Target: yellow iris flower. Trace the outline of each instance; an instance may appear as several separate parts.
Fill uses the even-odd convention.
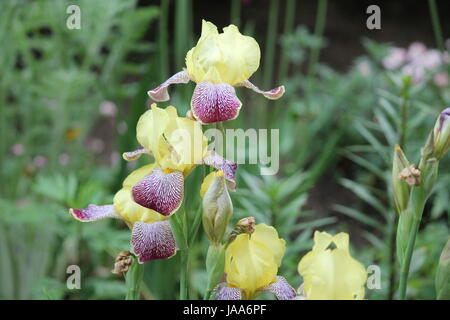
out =
[[[189,51],[186,56],[186,65],[188,73],[193,79],[197,83],[204,81],[215,84],[226,83],[233,86],[240,82],[247,80],[258,69],[261,55],[259,46],[255,39],[251,37],[242,35],[237,27],[233,25],[223,28],[223,33],[219,33],[216,26],[213,23],[203,20],[201,36],[196,46]]]
[[[164,109],[156,107],[156,104],[152,104],[151,109],[144,113],[139,119],[136,130],[139,143],[152,154],[158,167],[166,171],[174,170],[182,172],[186,177],[193,169],[197,165],[201,164],[206,151],[207,144],[207,140],[202,131],[201,126],[198,122],[184,117],[179,117],[175,107],[171,106]]]
[[[284,86],[280,86],[264,92],[248,80],[258,68],[260,63],[261,54],[259,46],[255,39],[241,34],[237,26],[233,25],[223,28],[223,33],[219,33],[217,28],[213,23],[203,20],[201,35],[195,47],[188,51],[185,59],[186,69],[175,74],[158,86],[147,92],[154,101],[169,101],[168,87],[172,84],[188,83],[193,80],[196,84],[191,101],[191,108],[193,116],[202,124],[206,124],[235,119],[238,115],[242,104],[236,95],[234,87],[246,87],[272,100],[280,98],[284,93]]]
[[[259,224],[255,226],[255,231],[251,234],[239,234],[236,238],[227,248],[225,254],[225,265],[226,281],[228,286],[238,288],[243,291],[245,299],[253,299],[258,291],[262,288],[269,285],[277,280],[277,273],[285,251],[285,241],[279,237],[276,229],[265,224]]]
[[[363,265],[352,257],[349,252],[349,236],[345,233],[340,233],[334,236],[324,232],[320,232],[316,231],[314,235],[314,244],[313,249],[302,258],[298,266],[298,272],[303,276],[304,282],[304,291],[306,299],[315,300],[359,300],[364,298],[365,291],[364,286],[367,279],[367,273]]]

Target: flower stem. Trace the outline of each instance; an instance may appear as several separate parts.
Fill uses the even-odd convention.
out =
[[[327,9],[327,0],[319,0],[316,17],[315,29],[314,30],[314,35],[321,38],[323,34],[325,26],[326,17]],[[314,76],[317,64],[319,60],[320,50],[321,49],[318,45],[317,47],[312,48],[309,59],[308,72],[308,79],[310,80]]]
[[[126,275],[126,283],[127,289],[126,300],[139,300],[140,289],[143,276],[144,272],[144,265],[139,263],[136,257],[132,256],[133,261],[131,266],[129,270]]]
[[[170,221],[173,233],[180,251],[180,285],[179,300],[186,300],[188,297],[188,286],[189,264],[189,247],[187,237],[187,219],[185,209],[183,204],[182,206],[176,214],[171,217]]]
[[[443,53],[445,50],[444,43],[439,19],[437,6],[436,4],[436,0],[429,0],[429,5],[430,13],[432,21],[436,42],[438,46],[438,47]]]
[[[187,300],[188,298],[188,284],[189,264],[189,260],[188,251],[186,248],[185,250],[181,250],[180,255],[181,253],[181,258],[180,283],[180,288],[179,299],[182,300]]]
[[[417,235],[421,219],[413,218],[413,223],[411,231],[409,236],[408,243],[403,263],[401,267],[400,277],[399,294],[399,299],[403,301],[406,297],[407,282],[408,278],[411,260],[414,249],[416,237]]]

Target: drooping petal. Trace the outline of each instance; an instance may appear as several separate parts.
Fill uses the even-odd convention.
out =
[[[138,260],[141,263],[159,259],[166,259],[172,257],[176,252],[176,242],[173,235],[169,221],[165,220],[152,223],[135,222],[133,226],[131,241],[131,245],[133,249],[133,253],[139,257]]]
[[[135,202],[140,205],[146,208],[152,209],[165,216],[169,216],[177,210],[181,204],[184,192],[184,178],[182,173],[178,171],[169,172],[165,172],[158,168],[153,170],[150,174],[145,177],[132,188],[132,194]]]
[[[252,90],[258,93],[263,95],[265,97],[272,100],[276,100],[283,96],[283,95],[285,91],[285,87],[284,86],[280,86],[267,91],[263,91],[249,81],[247,80],[236,84],[236,86],[242,86]]]
[[[124,160],[129,161],[133,161],[139,159],[142,154],[151,154],[150,150],[147,149],[143,147],[141,147],[137,149],[132,151],[126,152],[123,153],[122,156]]]
[[[222,170],[228,183],[229,190],[235,191],[236,182],[235,179],[235,173],[237,169],[237,164],[224,158],[216,152],[212,151],[207,154],[203,159],[204,164],[212,167],[218,170]]]
[[[180,71],[168,79],[163,83],[157,87],[147,92],[150,97],[155,101],[159,102],[160,101],[167,101],[171,98],[170,97],[168,93],[168,87],[172,84],[187,83],[191,80],[189,74],[185,71]]]
[[[214,295],[215,293],[216,300],[241,300],[242,298],[242,293],[240,289],[235,287],[230,287],[225,283],[220,283],[214,290]]]
[[[214,84],[207,82],[199,82],[194,91],[191,102],[191,106],[194,117],[203,124],[206,124],[235,119],[238,115],[242,104],[236,95],[235,90],[230,84]]]
[[[70,208],[69,212],[74,219],[84,222],[89,222],[98,220],[106,218],[120,218],[120,216],[115,210],[113,205],[107,205],[99,206],[91,204],[85,209],[76,209]]]
[[[277,276],[277,280],[267,286],[264,287],[260,290],[265,291],[269,291],[273,293],[274,293],[278,300],[291,300],[295,298],[296,296],[296,292],[294,288],[290,285],[289,284],[285,278],[281,276]]]

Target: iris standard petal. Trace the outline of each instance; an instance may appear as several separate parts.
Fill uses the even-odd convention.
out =
[[[226,83],[230,85],[234,85],[239,82],[246,80],[258,69],[260,60],[260,49],[258,44],[255,39],[241,34],[236,26],[231,25],[223,29],[223,33],[218,33],[217,28],[213,23],[202,20],[202,33],[200,38],[195,47],[190,50],[186,56],[186,61],[187,71],[197,83],[205,81],[215,84]]]
[[[121,217],[117,211],[115,210],[113,205],[107,205],[99,206],[91,204],[85,209],[75,209],[71,208],[69,211],[73,218],[80,221],[85,222],[89,222],[98,220],[106,218],[119,218]]]
[[[324,232],[316,232],[314,238],[315,244],[312,250],[305,255],[301,260],[298,266],[299,273],[303,276],[304,282],[304,291],[307,299],[316,300],[343,300],[364,299],[364,286],[367,279],[367,273],[363,265],[353,258],[351,256],[348,249],[348,235],[344,233],[340,233],[334,237]]]
[[[281,276],[277,276],[275,281],[272,283],[266,286],[261,289],[263,291],[268,291],[272,292],[276,296],[278,300],[291,300],[295,298],[296,296],[296,292],[294,288],[290,285],[289,284],[285,278]]]
[[[236,84],[235,86],[242,86],[252,90],[257,93],[261,94],[265,97],[272,100],[276,100],[280,98],[284,95],[285,91],[285,87],[284,86],[280,86],[267,91],[263,91],[249,81],[247,80]]]
[[[186,83],[188,83],[191,79],[189,75],[186,71],[180,71],[172,76],[156,88],[152,89],[147,92],[151,99],[158,102],[163,101],[167,101],[171,98],[170,97],[168,93],[168,87],[173,84]]]
[[[236,95],[235,90],[230,84],[214,84],[207,82],[199,82],[194,91],[191,102],[191,107],[194,117],[203,124],[206,124],[235,119],[238,115],[242,104]]]
[[[227,276],[227,283],[235,287],[242,289],[245,293],[246,299],[250,299],[254,297],[258,289],[266,286],[276,280],[279,262],[278,259],[280,253],[272,250],[279,250],[284,247],[284,240],[278,238],[275,228],[262,224],[255,226],[255,231],[251,234],[239,234],[236,238],[227,248],[225,256],[225,272]],[[267,228],[275,229],[275,234],[271,232],[267,232]]]
[[[175,212],[180,206],[184,195],[184,178],[182,173],[178,171],[166,172],[156,167],[150,174],[145,177],[135,185],[133,186],[132,191],[133,198],[136,203],[142,206],[153,210],[165,216],[168,216]]]
[[[176,242],[173,235],[169,221],[165,220],[165,221],[150,223],[137,222],[133,225],[131,241],[131,245],[133,249],[133,253],[138,256],[138,261],[141,263],[159,259],[166,259],[172,257],[176,252]]]

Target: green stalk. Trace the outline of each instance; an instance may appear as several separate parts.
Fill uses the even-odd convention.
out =
[[[435,38],[439,49],[443,52],[445,51],[444,43],[440,24],[437,7],[436,0],[430,0],[428,1],[429,5],[430,13],[432,21]]]
[[[316,22],[315,26],[314,35],[318,37],[322,37],[323,35],[325,25],[327,9],[327,0],[319,0],[316,18]],[[308,78],[310,81],[315,72],[316,66],[319,60],[320,51],[321,47],[315,47],[317,48],[312,48],[311,53],[309,59],[308,74]]]
[[[241,1],[239,0],[232,0],[231,5],[231,23],[237,26],[241,25],[240,24],[241,4]]]
[[[144,264],[140,264],[135,256],[132,256],[133,261],[131,266],[126,275],[126,283],[127,289],[126,300],[139,300],[140,289],[144,272]]]
[[[283,35],[285,37],[291,34],[293,30],[295,19],[296,0],[287,0],[285,11],[285,22],[284,26]],[[278,81],[281,82],[285,80],[287,76],[287,74],[289,63],[287,52],[286,48],[283,45],[282,50],[281,59],[278,77]]]
[[[268,25],[266,43],[265,49],[264,70],[264,80],[263,82],[264,88],[268,88],[271,84],[271,80],[273,79],[273,74],[274,60],[276,41],[276,36],[278,20],[279,5],[279,1],[271,1],[269,11]]]
[[[187,237],[187,222],[186,213],[182,204],[182,206],[178,212],[170,218],[171,227],[180,252],[180,285],[179,300],[186,300],[188,297],[188,285],[189,263],[189,249]]]
[[[267,90],[271,86],[271,82],[273,78],[274,72],[274,62],[276,42],[277,26],[278,25],[279,1],[271,1],[269,9],[268,26],[266,39],[264,64],[264,70],[263,87]],[[260,121],[259,123],[265,123],[267,119],[267,109],[268,99],[262,99],[261,107],[263,109],[259,111]]]
[[[413,223],[411,231],[409,236],[408,243],[403,263],[401,267],[400,277],[399,294],[399,299],[404,300],[406,296],[407,283],[409,272],[412,255],[414,250],[415,242],[419,227],[420,223],[420,219],[413,218]]]
[[[160,9],[161,10],[159,20],[159,47],[160,53],[159,51],[160,61],[160,75],[161,79],[166,79],[169,75],[168,44],[168,26],[167,22],[168,14],[168,6],[169,0],[161,0]]]

